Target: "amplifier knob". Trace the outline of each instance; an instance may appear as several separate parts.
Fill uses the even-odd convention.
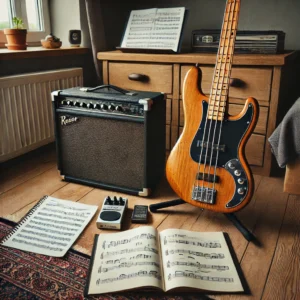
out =
[[[86,107],[86,103],[85,102],[81,102],[80,105],[80,107],[85,108]]]
[[[123,110],[122,106],[116,106],[115,110],[120,112],[124,111]]]
[[[108,108],[110,110],[115,110],[115,106],[113,105],[109,105]]]
[[[91,103],[89,103],[85,106],[88,108],[93,108],[93,104]]]
[[[105,104],[101,104],[101,106],[100,106],[102,110],[107,110],[108,108],[109,107]]]
[[[95,104],[93,105],[94,109],[100,109],[100,104]]]
[[[76,101],[72,104],[75,106],[80,106],[80,102]]]
[[[67,101],[67,105],[72,106],[73,104],[73,102],[71,101]]]

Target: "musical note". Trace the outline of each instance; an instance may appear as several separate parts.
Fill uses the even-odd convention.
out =
[[[199,269],[203,268],[204,269],[209,269],[221,271],[229,270],[229,267],[227,266],[222,265],[218,265],[202,264],[198,262],[193,262],[181,261],[183,262],[177,261],[171,261],[173,262],[168,261],[167,263],[167,267],[169,268],[172,266],[184,266],[195,267]]]
[[[194,255],[202,257],[209,259],[222,259],[225,257],[224,254],[220,253],[206,253],[195,251],[188,250],[182,249],[168,250],[168,248],[165,252],[166,257],[167,256],[170,254],[176,254],[185,253]]]

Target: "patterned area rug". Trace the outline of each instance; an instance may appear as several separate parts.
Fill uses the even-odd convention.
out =
[[[21,299],[72,299],[76,300],[85,299],[103,299],[117,300],[121,299],[128,300],[142,299],[146,300],[157,299],[177,300],[186,299],[213,299],[203,295],[199,294],[192,296],[185,295],[179,296],[168,296],[164,295],[140,293],[107,294],[97,297],[93,297],[85,298],[83,294],[86,281],[90,257],[71,249],[63,258],[56,258],[28,252],[6,247],[0,246],[0,299],[8,300],[12,299],[16,300]],[[0,218],[0,241],[16,224],[10,221]]]

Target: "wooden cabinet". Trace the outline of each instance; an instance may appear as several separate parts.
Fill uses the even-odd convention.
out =
[[[256,98],[260,105],[260,113],[257,125],[246,147],[246,156],[255,174],[270,175],[272,164],[272,157],[269,145],[267,140],[288,109],[297,98],[298,93],[296,77],[299,71],[299,55],[297,51],[285,54],[277,55],[235,55],[231,75],[232,85],[229,91],[229,114],[238,114],[242,109],[246,98],[251,97]],[[158,54],[124,53],[118,51],[98,52],[98,59],[102,61],[103,71],[103,80],[105,84],[112,84],[126,89],[165,92],[167,96],[166,130],[167,136],[166,146],[168,152],[172,149],[182,131],[184,124],[184,118],[181,91],[185,75],[192,65],[198,64],[202,72],[201,89],[208,96],[213,76],[216,54],[199,54],[195,53],[179,54]]]

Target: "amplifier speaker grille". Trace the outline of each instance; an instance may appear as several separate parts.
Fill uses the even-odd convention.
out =
[[[144,184],[144,128],[144,124],[136,122],[95,117],[79,116],[77,122],[64,126],[60,126],[59,131],[61,147],[61,152],[62,174],[66,176],[74,176],[86,180],[86,179],[120,187],[130,187],[134,189],[140,189]],[[71,114],[66,114],[70,117],[75,116]],[[67,116],[64,114],[59,114],[59,118],[62,115]]]

